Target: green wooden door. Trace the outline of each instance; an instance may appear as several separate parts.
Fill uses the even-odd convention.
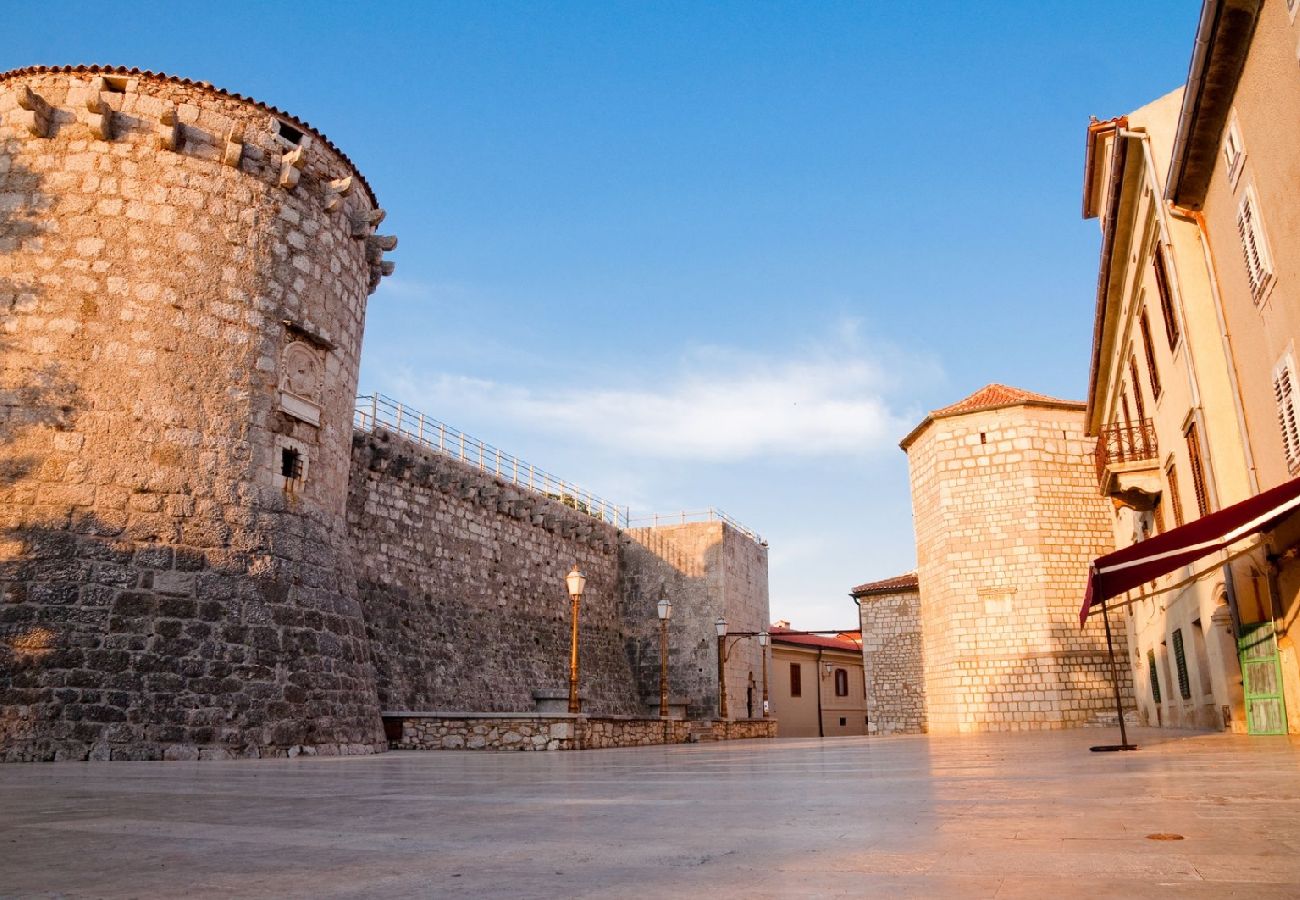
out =
[[[1251,625],[1243,625],[1238,645],[1244,683],[1248,730],[1250,734],[1286,734],[1287,722],[1282,690],[1281,674],[1274,623],[1270,621]]]

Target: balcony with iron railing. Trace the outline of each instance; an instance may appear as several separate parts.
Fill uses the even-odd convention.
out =
[[[1159,450],[1154,426],[1149,418],[1135,424],[1115,423],[1103,427],[1098,435],[1095,451],[1095,462],[1100,491],[1104,496],[1113,496],[1135,488],[1148,492],[1159,491]]]

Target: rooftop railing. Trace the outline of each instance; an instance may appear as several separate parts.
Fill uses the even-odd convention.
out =
[[[768,546],[767,541],[759,534],[720,510],[711,508],[700,511],[684,511],[679,513],[646,515],[629,518],[628,527],[655,527],[709,521],[718,521],[726,524],[758,544]]]
[[[1158,458],[1158,449],[1155,431],[1151,419],[1145,419],[1136,424],[1125,424],[1117,423],[1104,426],[1099,433],[1095,450],[1095,462],[1099,483],[1105,484],[1108,467],[1118,465],[1154,461]]]

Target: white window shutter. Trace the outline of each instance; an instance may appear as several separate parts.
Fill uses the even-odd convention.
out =
[[[1296,376],[1293,355],[1288,351],[1274,368],[1273,379],[1279,422],[1288,469],[1293,475],[1300,469],[1300,418],[1297,414]]]
[[[1242,246],[1247,273],[1253,298],[1258,301],[1272,277],[1271,265],[1264,239],[1257,205],[1252,191],[1248,189],[1240,204],[1237,219],[1237,226]]]

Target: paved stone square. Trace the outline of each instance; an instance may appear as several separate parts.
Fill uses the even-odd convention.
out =
[[[0,896],[245,896],[784,897],[790,896],[1131,897],[1294,897],[1300,894],[1300,747],[1290,739],[1143,731],[1139,753],[1091,754],[1087,747],[1116,738],[1111,730],[940,738],[922,736],[756,741],[562,753],[406,752],[369,757],[186,763],[65,763],[0,765]],[[1152,834],[1180,834],[1184,840],[1150,840]]]

